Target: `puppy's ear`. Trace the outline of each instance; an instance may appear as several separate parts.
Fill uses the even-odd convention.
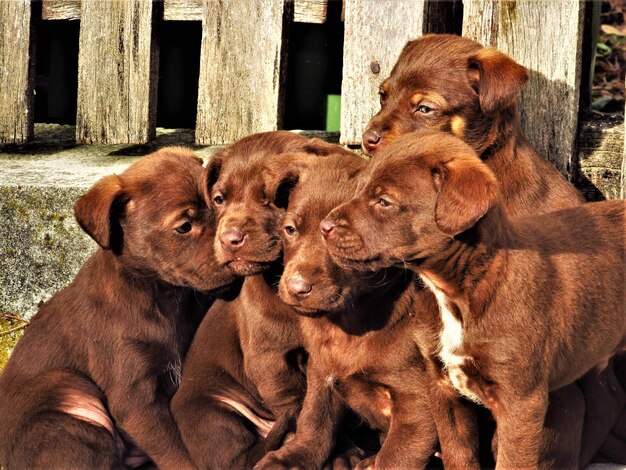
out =
[[[487,116],[510,107],[515,103],[515,99],[528,79],[526,68],[516,62],[507,55],[494,48],[486,47],[479,50],[474,56],[469,59],[468,70],[470,78],[475,82],[479,96],[481,109]]]
[[[201,181],[201,192],[208,206],[213,208],[211,194],[213,185],[215,184],[219,176],[223,161],[223,157],[221,153],[217,153],[212,157],[204,171]]]
[[[446,234],[454,236],[472,227],[479,219],[485,215],[497,199],[497,180],[489,168],[476,157],[472,158],[462,156],[439,165],[433,171],[433,181],[438,194],[435,209],[435,221],[439,229]]]
[[[311,158],[317,158],[309,154],[297,153],[291,153],[273,156],[268,162],[268,175],[265,181],[267,192],[276,206],[283,209],[287,208],[291,192],[298,183],[303,173],[308,167]]]
[[[119,219],[124,201],[124,195],[120,178],[116,175],[111,175],[103,178],[94,184],[88,192],[78,199],[74,207],[75,218],[82,229],[104,249],[116,251],[121,242],[121,229],[119,225]]]

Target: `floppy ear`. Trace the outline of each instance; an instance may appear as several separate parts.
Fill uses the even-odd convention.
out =
[[[204,171],[201,181],[201,191],[206,203],[209,207],[213,207],[212,204],[211,191],[219,176],[219,175],[223,161],[223,156],[221,153],[217,153],[212,157]]]
[[[486,47],[480,50],[470,59],[468,64],[470,77],[476,81],[482,111],[487,115],[491,115],[497,112],[511,107],[515,102],[516,97],[528,79],[526,68],[516,62],[507,55],[494,48]]]
[[[495,177],[489,168],[477,158],[471,158],[459,157],[439,166],[433,170],[433,180],[438,193],[435,209],[435,221],[439,229],[446,234],[454,236],[472,227],[479,219],[485,215],[497,199],[497,183]]]
[[[86,194],[79,198],[74,207],[75,218],[83,230],[104,249],[116,249],[119,245],[121,234],[121,229],[118,224],[118,219],[121,214],[121,208],[123,193],[120,178],[116,175],[110,175],[103,178],[96,182]]]
[[[275,155],[268,162],[268,179],[266,179],[266,187],[267,191],[275,205],[280,208],[286,208],[288,204],[291,192],[298,183],[303,173],[308,167],[311,158],[318,158],[309,154],[297,153]]]

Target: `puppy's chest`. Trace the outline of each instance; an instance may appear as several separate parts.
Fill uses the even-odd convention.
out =
[[[474,379],[468,376],[465,371],[467,363],[472,363],[474,359],[469,355],[463,353],[464,339],[464,332],[462,323],[454,312],[455,307],[450,299],[427,278],[422,276],[422,278],[426,285],[432,290],[436,297],[440,312],[442,324],[442,328],[439,339],[439,357],[443,363],[454,388],[460,393],[471,400],[480,404],[481,400],[472,390],[472,386]]]

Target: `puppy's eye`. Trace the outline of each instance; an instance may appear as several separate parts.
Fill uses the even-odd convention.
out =
[[[181,234],[185,234],[191,231],[192,227],[192,226],[191,222],[187,221],[176,227],[176,231]]]
[[[292,225],[286,225],[284,228],[285,233],[290,236],[292,236],[296,234],[297,233],[297,229]]]
[[[378,92],[380,104],[383,105],[387,97],[386,93],[384,91],[380,90]]]
[[[388,207],[391,204],[390,201],[389,201],[383,197],[379,197],[378,201],[377,202],[380,206],[384,207]]]
[[[213,202],[218,205],[220,205],[224,204],[225,200],[222,194],[218,193],[213,197]]]
[[[417,111],[423,114],[428,114],[432,113],[433,109],[428,106],[424,105],[420,105],[417,107]]]

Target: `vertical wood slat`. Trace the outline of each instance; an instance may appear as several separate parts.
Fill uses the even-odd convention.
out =
[[[364,0],[345,0],[345,27],[342,89],[341,144],[357,144],[361,142],[361,136],[369,119],[379,110],[377,93],[380,83],[388,76],[404,45],[409,41],[422,35],[424,20],[424,0],[402,0],[386,1]]]
[[[10,1],[0,1],[0,143],[19,143],[27,141],[33,134],[33,111],[34,107],[33,80],[33,61],[29,60],[33,49],[31,41],[31,7],[30,0],[12,0]]]
[[[577,0],[563,0],[552,2],[528,0],[464,0],[463,35],[487,45],[495,46],[529,69],[530,80],[523,90],[520,107],[524,128],[534,146],[562,172],[571,178],[574,167],[580,88],[584,3]]]
[[[328,1],[338,1],[336,0],[296,0],[294,3],[294,16],[293,21],[295,22],[323,24],[327,18],[327,9]]]
[[[81,0],[81,18],[78,83],[77,124],[76,129],[77,141],[85,143],[144,143],[155,136],[156,90],[158,55],[153,37],[152,22],[152,2],[148,0],[119,0],[113,1]]]
[[[280,107],[279,97],[283,64],[283,22],[284,6],[282,1],[246,0],[206,0],[204,5],[203,33],[202,37],[196,134],[196,143],[206,145],[217,145],[231,142],[251,133],[273,130],[278,128]]]
[[[76,20],[80,19],[81,9],[81,0],[42,0],[42,20]]]

